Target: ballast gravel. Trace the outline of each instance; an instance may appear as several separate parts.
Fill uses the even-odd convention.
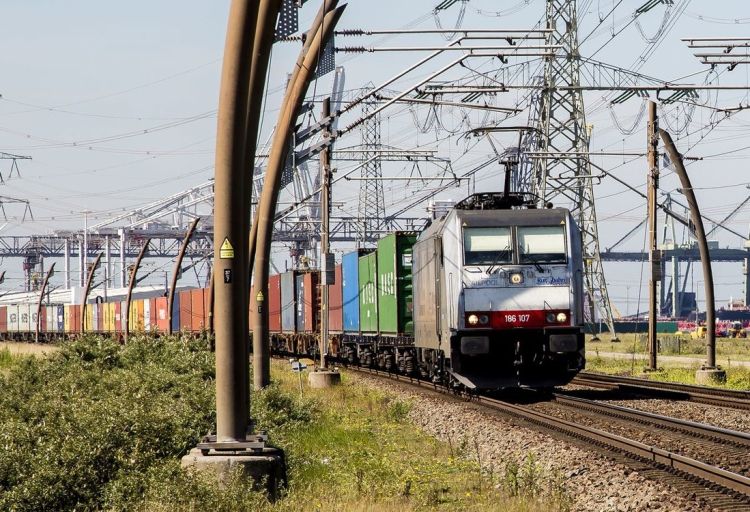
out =
[[[542,471],[542,478],[561,483],[565,493],[572,501],[572,510],[584,512],[631,511],[676,511],[685,512],[714,510],[700,498],[686,495],[663,483],[646,478],[632,469],[594,453],[536,431],[518,426],[500,417],[477,410],[473,404],[424,394],[396,383],[359,374],[350,373],[351,378],[367,386],[390,392],[412,403],[409,414],[410,421],[428,434],[463,450],[470,458],[478,459],[483,468],[495,475],[505,475],[508,468],[514,465],[522,466],[532,459]]]

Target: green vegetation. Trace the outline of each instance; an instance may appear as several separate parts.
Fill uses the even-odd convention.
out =
[[[646,360],[636,359],[616,359],[597,356],[588,356],[586,364],[586,371],[598,372],[626,376],[643,377],[654,380],[690,384],[696,384],[695,374],[700,365],[680,366],[659,361],[660,366],[658,371],[644,373],[643,370],[646,364]],[[716,386],[744,390],[750,389],[750,368],[734,366],[735,367],[724,367],[727,373],[727,383]]]
[[[296,376],[284,365],[274,366],[275,385],[253,395],[252,411],[259,428],[270,428],[273,442],[287,450],[290,484],[284,497],[272,505],[238,474],[220,490],[207,476],[182,471],[179,460],[214,423],[214,361],[204,342],[176,336],[158,339],[135,336],[127,346],[95,336],[63,345],[60,351],[43,358],[24,357],[10,365],[0,380],[0,510],[26,511],[49,510],[215,511],[368,510],[568,510],[571,504],[560,479],[546,474],[532,457],[520,464],[508,463],[502,475],[480,470],[480,465],[459,456],[459,452],[480,455],[474,440],[462,439],[460,447],[439,442],[419,432],[407,422],[411,404],[344,379],[343,385],[333,390],[299,393]]]
[[[15,359],[12,355],[9,349],[5,348],[0,350],[0,369],[6,368],[10,367],[13,363]]]
[[[587,335],[587,349],[597,349],[601,352],[607,352],[647,354],[647,335],[643,333],[628,333],[619,335],[620,342],[612,342],[609,334],[605,333],[599,336],[601,341],[595,342],[591,341],[591,336]],[[657,337],[660,341],[659,353],[665,355],[703,356],[706,352],[706,339],[693,339],[688,335],[665,334],[659,333]],[[733,360],[750,360],[750,338],[726,338],[718,337],[716,341],[716,351],[717,357]]]

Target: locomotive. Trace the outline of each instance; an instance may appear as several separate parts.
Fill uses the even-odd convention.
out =
[[[410,374],[471,389],[494,389],[520,387],[544,388],[566,384],[585,366],[583,300],[583,278],[581,234],[569,211],[562,208],[537,209],[522,194],[484,193],[467,197],[418,235],[397,232],[381,240],[374,254],[352,253],[349,257],[360,261],[356,287],[346,275],[347,254],[344,258],[344,302],[354,300],[359,292],[359,324],[350,326],[344,312],[344,324],[338,346],[339,355],[350,362]]]
[[[414,342],[420,367],[434,378],[454,380],[468,388],[549,387],[568,383],[585,366],[583,302],[583,279],[581,234],[569,211],[562,208],[538,209],[532,208],[510,209],[507,194],[476,194],[463,201],[422,233],[414,247],[413,268],[414,300]]]

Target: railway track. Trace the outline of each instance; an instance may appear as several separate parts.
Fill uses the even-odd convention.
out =
[[[711,405],[746,410],[750,410],[750,391],[732,390],[667,382],[653,381],[638,378],[581,372],[570,384],[616,390],[624,394],[676,400],[686,400]]]
[[[737,511],[750,509],[750,477],[712,464],[592,426],[541,411],[530,405],[521,405],[487,396],[471,395],[471,401],[487,411],[519,420],[535,428],[590,447],[594,447],[616,458],[623,458],[650,469],[651,477],[658,480],[669,474],[669,483],[678,486],[683,485],[686,491],[705,498],[714,507],[721,510]],[[642,427],[669,430],[673,436],[689,436],[706,445],[735,451],[740,460],[750,460],[750,435],[710,426],[662,416],[626,408],[555,394],[554,401],[566,407],[635,422]],[[444,394],[452,392],[435,384],[375,369],[351,367],[350,370],[397,381],[407,385]]]

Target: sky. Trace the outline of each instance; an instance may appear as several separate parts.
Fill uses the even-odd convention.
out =
[[[7,225],[0,217],[0,234],[30,234],[82,228],[84,210],[92,223],[209,180],[213,174],[218,87],[229,0],[177,0],[110,2],[88,0],[5,2],[0,27],[2,77],[0,84],[0,151],[33,157],[19,162],[21,174],[0,185],[1,196],[30,200],[35,221],[23,220],[23,207],[6,203]],[[579,0],[581,54],[671,81],[685,76],[684,83],[709,81],[748,86],[748,67],[710,74],[679,38],[747,35],[746,1],[724,0],[718,10],[704,1],[676,0],[670,9],[661,3],[633,22],[633,12],[646,2],[639,0]],[[721,219],[750,194],[744,163],[750,152],[744,139],[750,118],[742,111],[708,129],[719,118],[707,107],[670,106],[660,109],[664,127],[675,133],[680,150],[705,159],[688,166],[704,214]],[[439,1],[350,1],[339,25],[343,28],[383,29],[452,27],[475,28],[531,28],[544,16],[543,0],[478,1],[458,2],[435,17],[432,11]],[[444,109],[438,120],[431,119],[429,109],[397,106],[382,113],[382,143],[403,148],[435,149],[453,162],[453,170],[459,175],[492,156],[492,148],[463,136],[469,126],[460,111]],[[592,130],[592,150],[642,152],[645,148],[645,122],[639,97],[609,108],[612,94],[591,91],[583,96]],[[604,178],[595,187],[602,250],[608,247],[645,217],[645,201],[613,180]],[[409,52],[337,53],[337,65],[345,66],[347,91],[386,80],[427,53]],[[272,55],[260,142],[271,135],[286,79],[299,49],[299,43],[276,43]],[[622,314],[635,313],[648,296],[640,264],[605,264],[611,296]],[[336,46],[445,46],[442,35],[337,38]],[[645,160],[637,157],[597,157],[593,160],[640,190],[645,190]],[[741,294],[742,278],[740,264],[715,264],[718,300]],[[725,108],[748,103],[748,91],[725,91],[701,95],[695,102]],[[357,183],[334,187],[335,213],[356,215]],[[403,205],[416,191],[400,182],[384,183],[387,211]],[[398,91],[429,75],[454,55],[420,67],[390,87]],[[470,185],[479,191],[500,189],[499,168],[491,167]],[[506,120],[469,114],[470,123],[526,124],[528,111]],[[525,105],[526,91],[512,91],[491,99],[499,106]],[[415,172],[414,166],[401,163],[383,166],[384,176],[405,176]],[[750,211],[745,207],[728,225],[743,234],[749,230]],[[320,3],[308,1],[300,11],[300,27],[307,27]],[[330,74],[311,85],[310,93],[320,96],[332,90]],[[644,245],[644,231],[639,231],[621,248],[639,251]],[[716,237],[721,246],[741,247],[740,238],[723,232]],[[466,185],[441,193],[440,198],[460,199],[468,193]],[[662,192],[678,189],[673,173],[663,172]],[[476,69],[489,75],[499,68],[499,62],[477,62]],[[359,144],[357,130],[337,143],[339,148]],[[7,179],[10,162],[0,160],[0,174]],[[667,36],[655,47],[648,40],[664,31]],[[513,145],[514,137],[496,139],[501,148]],[[341,118],[342,127],[358,117],[357,111]],[[439,173],[436,167],[421,166],[420,173]],[[336,167],[343,172],[355,164],[341,161]],[[20,267],[20,261],[4,261],[2,267]],[[466,69],[448,72],[445,77],[465,75]],[[436,182],[412,183],[418,191]],[[288,249],[279,246],[274,252],[280,259]],[[701,286],[698,273],[688,280]]]

